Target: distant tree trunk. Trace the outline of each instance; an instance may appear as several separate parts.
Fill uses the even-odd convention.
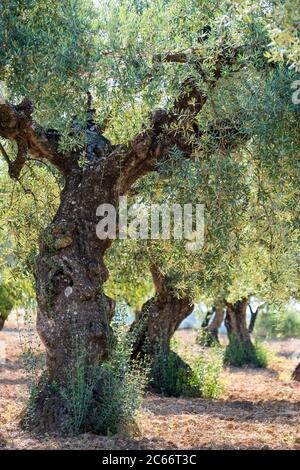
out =
[[[224,305],[218,305],[215,307],[213,307],[212,311],[207,314],[201,326],[201,327],[205,334],[204,343],[205,346],[210,347],[214,343],[219,343],[218,333],[219,329],[222,324],[224,317]],[[214,317],[210,323],[209,322],[212,316]]]
[[[259,313],[259,308],[258,306],[255,312],[249,303],[249,306],[251,314],[250,322],[248,328],[249,333],[252,333],[254,329],[255,324],[257,319],[258,311]]]
[[[202,323],[201,326],[202,329],[206,329],[212,317],[215,313],[215,307],[214,307],[210,310],[208,310]]]
[[[295,369],[292,375],[292,379],[296,381],[300,382],[300,362]]]
[[[246,320],[246,313],[248,305],[248,298],[244,298],[240,301],[239,299],[235,304],[227,303],[227,312],[225,320],[225,325],[229,336],[233,334],[238,337],[239,340],[243,343],[247,343],[251,342],[249,330],[248,331]]]
[[[246,317],[246,313],[248,304],[248,298],[244,298],[234,303],[226,303],[227,309],[225,320],[225,325],[227,330],[229,342],[228,350],[232,349],[233,350],[239,349],[239,362],[244,363],[252,364],[254,359],[254,347],[251,340],[250,333],[247,327]]]
[[[4,318],[0,313],[0,332],[3,328],[5,323],[6,318]]]
[[[139,315],[138,320],[133,323],[132,330],[136,332],[136,338],[133,351],[133,357],[142,356],[146,353],[151,356],[155,356],[158,347],[162,347],[166,351],[170,351],[170,340],[182,321],[193,311],[193,304],[189,298],[177,298],[169,285],[167,278],[161,274],[156,267],[152,267],[151,271],[156,291],[155,296],[146,302],[143,306]]]

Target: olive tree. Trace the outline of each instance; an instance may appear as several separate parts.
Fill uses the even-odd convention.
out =
[[[0,113],[1,155],[7,166],[9,177],[20,182],[29,162],[47,162],[63,182],[59,206],[52,220],[39,236],[39,254],[36,261],[35,274],[37,306],[37,330],[45,346],[47,355],[47,372],[41,383],[35,406],[35,425],[41,429],[58,431],[64,429],[70,413],[60,390],[65,387],[74,361],[74,343],[79,342],[86,355],[86,374],[107,357],[107,347],[114,302],[103,293],[103,285],[109,276],[103,258],[112,242],[111,238],[99,239],[96,233],[98,205],[105,203],[118,208],[119,197],[127,193],[138,179],[157,169],[157,163],[168,158],[174,146],[188,159],[200,154],[207,139],[215,139],[214,119],[204,127],[197,124],[197,117],[206,105],[210,91],[229,73],[259,57],[264,62],[264,50],[267,44],[266,37],[254,28],[241,28],[238,22],[229,27],[230,7],[227,3],[165,0],[144,2],[121,0],[97,2],[76,0],[61,2],[31,0],[27,2],[2,2],[0,6],[0,78],[1,82]],[[101,393],[95,393],[95,400],[101,401]]]

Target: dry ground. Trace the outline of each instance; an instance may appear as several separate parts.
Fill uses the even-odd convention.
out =
[[[21,430],[17,424],[17,417],[28,397],[29,379],[20,362],[21,345],[20,336],[24,330],[22,325],[17,328],[16,319],[12,318],[0,335],[0,340],[5,341],[6,349],[6,363],[0,366],[0,448],[17,449],[171,449],[300,449],[300,384],[290,381],[291,372],[299,360],[300,352],[300,340],[272,341],[268,347],[274,351],[274,359],[269,369],[265,370],[233,369],[226,369],[223,374],[226,389],[220,400],[208,400],[196,398],[164,398],[151,394],[146,396],[141,414],[138,418],[139,430],[134,437],[119,435],[111,438],[98,436],[88,433],[75,438],[60,439],[49,436],[34,436]],[[194,342],[195,337],[193,331],[183,330],[177,333],[181,342],[192,347],[193,351],[198,352]]]

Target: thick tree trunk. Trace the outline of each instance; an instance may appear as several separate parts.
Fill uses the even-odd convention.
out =
[[[223,321],[224,317],[224,305],[217,305],[212,311],[208,318],[206,317],[201,326],[202,330],[204,333],[204,340],[200,340],[205,346],[210,347],[215,343],[219,343],[218,333]],[[213,314],[213,320],[209,323],[212,316]]]
[[[300,383],[300,362],[295,369],[292,375],[292,379],[296,381],[299,381]]]
[[[133,357],[142,356],[146,353],[151,356],[155,356],[158,347],[168,351],[170,350],[170,341],[172,337],[182,321],[193,311],[193,305],[190,299],[186,298],[180,298],[175,297],[174,293],[168,284],[168,279],[161,274],[157,268],[152,267],[151,270],[156,291],[156,295],[145,303],[139,315],[138,320],[134,322],[132,329],[135,332],[136,338],[133,351]]]
[[[103,138],[97,126],[92,123],[89,129],[85,166],[79,165],[81,154],[73,152],[63,155],[58,154],[58,137],[50,133],[41,137],[34,134],[32,138],[34,145],[32,153],[41,152],[40,146],[45,154],[51,153],[51,160],[61,171],[65,178],[65,186],[62,192],[60,206],[53,221],[44,231],[40,239],[40,250],[35,273],[38,309],[37,314],[37,330],[46,348],[47,360],[47,371],[41,381],[33,412],[25,414],[22,420],[23,424],[44,431],[66,431],[71,413],[61,392],[67,387],[79,356],[85,356],[84,372],[88,380],[94,370],[107,357],[107,342],[114,303],[103,294],[103,284],[109,275],[103,261],[105,252],[111,244],[111,239],[100,240],[97,236],[96,229],[98,219],[96,213],[99,205],[108,204],[117,211],[120,197],[128,191],[137,179],[154,170],[156,161],[164,158],[168,154],[171,143],[169,135],[163,143],[158,137],[162,132],[163,127],[170,118],[166,111],[162,111],[151,116],[153,127],[132,140],[128,147],[118,146],[113,149],[108,142],[103,147]],[[15,119],[16,109],[9,105],[8,111]],[[98,396],[102,387],[96,386]]]
[[[133,359],[147,357],[151,362],[150,385],[155,391],[171,396],[180,396],[182,392],[182,386],[183,374],[185,376],[191,372],[190,366],[174,351],[171,351],[170,342],[173,335],[181,323],[193,310],[193,305],[188,297],[179,299],[174,295],[167,278],[161,274],[157,268],[152,267],[151,270],[156,290],[156,295],[147,302],[143,306],[138,319],[134,323],[131,330],[134,335],[135,341],[132,356]]]
[[[234,335],[243,343],[247,343],[251,342],[249,331],[247,327],[246,318],[246,313],[248,304],[248,300],[245,298],[240,301],[238,301],[234,304],[227,303],[227,312],[225,320],[225,324],[229,336]]]
[[[4,318],[0,313],[0,332],[3,328],[5,323],[6,318]]]
[[[227,311],[225,319],[225,325],[228,333],[229,343],[228,350],[234,350],[238,354],[240,363],[253,363],[254,357],[254,347],[252,343],[246,320],[246,314],[248,303],[248,298],[243,298],[242,300],[235,303],[236,304],[227,303]]]
[[[109,188],[103,188],[95,194],[93,188],[96,183],[95,174],[86,170],[82,172],[77,170],[69,177],[61,197],[61,204],[53,221],[44,231],[40,239],[40,252],[35,273],[36,279],[38,308],[37,315],[37,330],[46,348],[47,362],[47,372],[41,383],[34,414],[35,422],[39,428],[51,431],[64,430],[68,423],[68,411],[60,393],[67,386],[77,361],[83,358],[87,375],[106,358],[110,322],[114,306],[113,301],[104,295],[102,286],[109,274],[103,263],[103,256],[111,241],[98,239],[96,233],[96,208],[102,202],[118,205],[116,198]]]

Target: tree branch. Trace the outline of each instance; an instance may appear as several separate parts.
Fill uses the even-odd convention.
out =
[[[251,305],[249,303],[249,307],[251,315],[250,322],[248,328],[249,333],[251,333],[253,332],[256,320],[259,309],[259,307],[257,307],[256,311],[253,310]]]
[[[198,88],[198,84],[194,78],[187,78],[182,85],[182,92],[176,100],[171,111],[167,111],[163,109],[155,109],[150,115],[150,128],[139,135],[130,142],[128,146],[119,146],[107,157],[111,164],[107,166],[111,175],[112,170],[111,165],[115,166],[119,174],[117,191],[121,194],[129,190],[135,181],[149,172],[155,170],[157,162],[168,156],[170,149],[175,146],[182,152],[185,157],[190,158],[195,148],[195,141],[199,146],[199,140],[205,134],[199,132],[196,120],[196,116],[203,108],[207,100],[207,94]],[[203,73],[201,65],[206,59],[196,56],[197,69],[202,80],[207,83],[210,87],[214,87],[222,76],[223,71],[227,66],[235,63],[239,53],[244,51],[244,47],[231,48],[226,45],[217,58],[211,74],[207,76]],[[190,53],[196,54],[196,50],[190,49],[179,54],[163,54],[162,59],[167,57],[169,61],[179,59],[182,63],[184,53],[187,61]],[[180,130],[180,121],[183,114],[191,116],[191,127],[187,132]],[[236,138],[236,129],[233,135],[221,136],[220,143],[223,148],[230,148],[232,140]],[[217,130],[213,126],[205,132],[213,133]]]
[[[150,270],[155,288],[157,294],[161,296],[167,296],[170,291],[171,290],[168,285],[168,280],[166,276],[164,276],[156,266],[152,264],[150,267]]]
[[[32,103],[26,99],[22,101],[19,105],[14,105],[7,102],[1,96],[0,105],[0,137],[12,141],[16,142],[18,149],[17,155],[14,161],[10,160],[6,152],[3,152],[3,146],[1,146],[1,152],[9,167],[10,176],[17,179],[26,161],[27,152],[34,158],[42,158],[46,159],[51,163],[64,172],[66,163],[58,151],[58,137],[49,139],[45,133],[38,130],[32,119],[33,107]]]
[[[180,63],[186,63],[190,62],[194,59],[195,60],[200,50],[193,47],[180,51],[174,52],[169,52],[157,54],[153,58],[155,62],[159,62]]]

